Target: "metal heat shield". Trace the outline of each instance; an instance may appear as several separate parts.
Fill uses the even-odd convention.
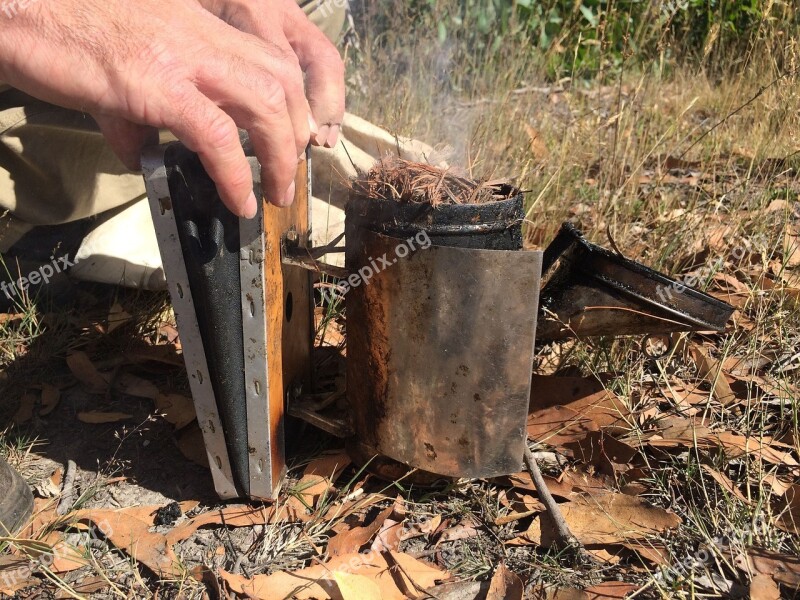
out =
[[[434,474],[458,477],[487,477],[517,472],[522,465],[536,329],[537,301],[542,260],[542,252],[429,246],[400,257],[397,250],[406,240],[381,234],[347,223],[346,268],[354,274],[384,257],[389,263],[384,269],[347,292],[347,385],[353,428],[362,452],[382,455]]]

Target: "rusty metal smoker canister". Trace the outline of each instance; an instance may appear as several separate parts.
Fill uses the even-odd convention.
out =
[[[352,194],[346,212],[346,268],[353,274],[347,298],[347,389],[355,440],[361,453],[381,455],[432,473],[454,477],[491,477],[521,470],[534,348],[542,253],[522,250],[522,195],[517,194],[503,200],[477,205],[432,206],[371,199]]]

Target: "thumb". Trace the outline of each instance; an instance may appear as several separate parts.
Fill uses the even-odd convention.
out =
[[[119,117],[104,115],[92,115],[97,123],[102,134],[113,151],[127,168],[133,171],[141,171],[141,150],[146,145],[158,143],[158,130],[154,128],[136,124]]]

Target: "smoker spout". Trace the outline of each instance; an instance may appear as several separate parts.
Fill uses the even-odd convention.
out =
[[[722,331],[735,308],[728,304],[643,265],[586,241],[581,232],[569,223],[565,223],[557,236],[544,253],[542,284],[540,295],[537,343],[578,337],[656,334],[686,331]]]

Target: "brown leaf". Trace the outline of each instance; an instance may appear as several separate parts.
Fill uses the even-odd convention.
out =
[[[108,391],[109,385],[109,378],[98,371],[91,361],[86,353],[81,351],[74,351],[67,356],[66,361],[69,368],[76,379],[87,387],[87,391],[94,393],[104,393]]]
[[[707,426],[700,424],[694,420],[678,416],[669,416],[658,421],[658,426],[659,434],[663,442],[672,442],[679,444],[693,446],[696,444],[701,445],[707,444],[710,436],[710,430]],[[656,442],[651,445],[665,446],[669,444]]]
[[[80,421],[89,424],[103,424],[120,422],[133,418],[133,416],[129,414],[120,412],[111,412],[90,411],[86,412],[79,412],[77,416]]]
[[[506,567],[504,562],[501,562],[492,577],[486,600],[522,600],[524,591],[524,586],[521,578]]]
[[[518,488],[538,493],[529,473],[525,472],[492,479],[492,482],[500,485]],[[573,485],[569,482],[564,482],[562,476],[561,480],[550,477],[545,475],[545,481],[552,496],[568,499],[572,496],[573,490]]]
[[[789,489],[791,489],[793,484],[780,478],[774,474],[771,473],[764,476],[761,482],[762,485],[766,485],[770,487],[771,493],[777,496],[784,496]]]
[[[785,266],[792,267],[800,266],[800,238],[796,236],[792,235],[787,232],[784,239],[784,262]]]
[[[737,566],[750,573],[756,573],[769,576],[775,581],[794,588],[800,587],[800,557],[781,554],[758,548],[748,548],[746,555],[740,555],[736,560]]]
[[[181,577],[182,569],[163,535],[149,531],[152,525],[152,519],[143,520],[143,513],[156,511],[160,506],[149,506],[118,510],[98,509],[82,509],[72,514],[75,521],[88,521],[93,523],[103,534],[110,543],[150,569],[154,573],[163,577]]]
[[[39,412],[40,416],[45,416],[51,413],[58,405],[60,398],[60,390],[56,387],[46,383],[42,384],[41,403],[41,408]]]
[[[668,550],[665,546],[652,541],[643,541],[641,542],[631,541],[622,544],[623,547],[633,552],[641,558],[657,566],[667,566],[673,564],[672,559]]]
[[[20,404],[12,419],[16,425],[21,425],[31,420],[33,416],[34,409],[37,399],[36,395],[31,392],[26,392],[20,400]]]
[[[525,130],[530,142],[530,150],[533,156],[537,160],[542,161],[549,156],[549,151],[543,139],[542,133],[532,127],[528,124],[524,123]]]
[[[297,485],[298,495],[302,498],[303,502],[294,497],[290,498],[289,503],[294,504],[293,499],[297,503],[296,508],[300,510],[305,508],[304,504],[314,508],[321,496],[327,492],[341,473],[352,461],[344,451],[338,451],[333,453],[322,455],[311,462],[306,468],[303,476]]]
[[[334,557],[356,553],[376,535],[386,520],[392,513],[395,507],[391,506],[383,510],[369,525],[361,527],[355,527],[349,530],[344,531],[332,537],[328,542],[327,551],[329,557]]]
[[[334,579],[337,584],[342,600],[381,600],[382,596],[381,590],[376,582],[362,575],[354,574],[342,571],[334,571],[333,574]]]
[[[119,327],[131,320],[132,315],[125,310],[119,302],[115,302],[109,311],[107,333],[111,333]]]
[[[786,491],[783,503],[783,511],[775,523],[777,527],[784,531],[796,535],[800,535],[800,484],[792,484]]]
[[[622,599],[639,589],[640,586],[633,584],[617,581],[608,581],[589,587],[585,591],[589,600],[599,600]]]
[[[404,525],[402,521],[396,521],[391,518],[387,518],[379,530],[371,547],[371,550],[380,552],[387,551],[397,552],[403,537]]]
[[[575,588],[564,587],[560,588],[550,588],[545,591],[544,594],[538,597],[543,598],[546,600],[588,600],[588,595],[582,590]]]
[[[599,426],[589,418],[568,407],[562,406],[554,406],[529,415],[527,422],[527,433],[529,438],[536,441],[554,446],[562,446],[566,443],[582,439],[590,432],[599,430]]]
[[[566,444],[565,447],[573,452],[575,458],[587,464],[597,466],[601,473],[612,476],[618,472],[625,470],[625,465],[631,463],[638,452],[628,445],[600,431],[588,434],[583,440]]]
[[[708,474],[728,493],[734,496],[746,504],[751,504],[751,501],[747,499],[738,487],[724,474],[714,469],[710,465],[702,464],[701,469]]]
[[[729,458],[737,458],[749,454],[761,459],[766,462],[773,464],[782,464],[788,466],[800,466],[800,464],[792,455],[790,451],[782,451],[767,445],[766,440],[759,440],[755,438],[740,435],[729,431],[713,434],[710,438],[721,447]]]
[[[721,404],[727,405],[732,403],[737,399],[722,371],[722,363],[719,361],[709,356],[707,352],[700,346],[696,344],[692,344],[690,348],[691,353],[697,367],[699,376],[706,380],[713,387],[714,395]]]
[[[120,392],[127,395],[140,398],[155,399],[159,394],[158,388],[151,382],[131,374],[127,373],[121,373],[114,379],[113,384],[114,388]]]
[[[325,600],[342,597],[334,573],[355,573],[376,583],[380,590],[382,600],[403,600],[407,597],[401,587],[410,590],[427,589],[439,581],[448,579],[450,575],[445,571],[401,553],[387,553],[399,568],[391,568],[383,554],[371,552],[362,554],[353,554],[337,557],[322,565],[317,565],[292,572],[278,572],[271,575],[257,575],[252,580],[220,570],[220,575],[228,584],[233,592],[258,600],[271,600],[291,597],[300,600]]]
[[[572,533],[584,544],[615,544],[627,540],[635,540],[659,533],[678,526],[681,522],[680,517],[661,508],[650,506],[639,498],[622,494],[609,493],[601,496],[581,496],[566,504],[561,505],[563,515]],[[538,523],[542,544],[549,547],[553,545],[558,537],[551,519],[545,512],[534,521],[532,527]]]
[[[177,443],[179,449],[185,458],[202,467],[209,468],[208,455],[204,444],[203,435],[199,425],[195,422],[178,434]]]
[[[23,557],[4,555],[0,557],[0,595],[4,596],[15,597],[16,592],[41,583],[34,575],[34,569],[30,559]]]
[[[532,378],[531,398],[528,423],[535,422],[540,418],[553,422],[557,417],[547,416],[548,409],[557,406],[567,407],[579,415],[579,420],[589,419],[602,429],[607,429],[613,432],[622,432],[630,429],[626,420],[632,415],[626,405],[612,392],[605,389],[602,382],[595,378],[542,376],[535,374]]]
[[[757,574],[752,579],[749,588],[749,596],[750,600],[780,600],[781,596],[778,586],[769,574]]]
[[[158,394],[155,398],[155,405],[157,410],[164,415],[164,418],[170,423],[174,425],[176,430],[180,430],[188,425],[194,420],[196,416],[193,402],[191,398],[178,394]]]

